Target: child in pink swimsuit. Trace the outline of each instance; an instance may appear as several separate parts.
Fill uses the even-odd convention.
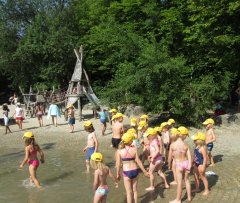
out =
[[[188,199],[188,201],[192,201],[191,191],[191,187],[189,179],[189,175],[191,167],[192,161],[190,150],[187,144],[184,143],[184,141],[188,135],[189,134],[188,129],[183,126],[182,126],[177,129],[178,131],[176,134],[177,140],[170,145],[169,156],[169,169],[171,169],[171,160],[173,159],[175,166],[173,166],[175,170],[176,174],[177,186],[177,196],[175,200],[169,202],[172,203],[181,203],[182,189],[182,185],[183,179],[184,179],[186,187]]]
[[[33,133],[31,132],[26,132],[23,137],[25,140],[25,157],[19,167],[22,169],[26,162],[27,163],[29,164],[30,182],[34,182],[36,186],[36,187],[41,188],[39,180],[37,179],[36,172],[39,165],[39,161],[37,156],[37,152],[39,153],[41,157],[40,159],[41,163],[44,163],[44,154],[40,148],[39,145],[35,143],[35,139]]]
[[[146,137],[147,137],[150,142],[150,156],[148,157],[150,164],[149,168],[150,182],[150,187],[146,188],[147,191],[151,191],[155,189],[154,184],[154,172],[156,169],[158,173],[164,182],[165,187],[166,189],[169,188],[165,175],[162,171],[162,157],[160,151],[161,153],[162,149],[160,149],[160,145],[159,141],[157,137],[157,131],[153,128],[148,128],[144,135]]]

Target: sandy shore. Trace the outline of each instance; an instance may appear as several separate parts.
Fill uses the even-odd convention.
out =
[[[240,144],[240,126],[234,123],[228,126],[216,126],[215,131],[217,135],[217,141],[214,146],[213,154],[216,162],[216,167],[208,168],[207,171],[212,171],[218,175],[214,176],[208,176],[209,186],[211,191],[209,196],[205,198],[200,194],[194,194],[193,202],[212,202],[231,203],[240,201],[240,162],[238,161],[240,153],[239,142]],[[44,127],[38,127],[37,118],[27,118],[23,123],[23,131],[19,131],[17,125],[11,125],[10,127],[13,133],[5,135],[5,131],[4,126],[0,126],[0,141],[1,145],[0,150],[0,157],[4,155],[6,151],[14,153],[17,150],[23,150],[23,141],[21,138],[25,131],[33,131],[37,141],[41,146],[52,146],[48,144],[54,143],[54,147],[59,150],[63,149],[67,151],[67,149],[81,152],[86,143],[87,134],[83,128],[83,122],[76,121],[75,129],[75,133],[69,133],[69,127],[63,117],[58,120],[58,127],[51,125],[51,120],[48,120],[44,115]],[[176,188],[172,187],[168,190],[163,190],[158,177],[157,182],[157,189],[153,192],[147,192],[143,189],[149,186],[148,180],[140,176],[141,181],[139,184],[139,202],[167,202],[175,198]],[[105,138],[101,136],[101,125],[98,119],[90,118],[94,125],[100,145],[99,151],[105,152],[106,162],[111,163],[113,151],[110,147],[111,133],[111,129],[109,123],[107,129]],[[118,192],[113,190],[109,195],[109,202],[114,202],[115,196],[120,198],[119,202],[125,202],[124,193],[120,194]],[[86,110],[82,114],[89,118],[93,115],[91,110]],[[204,132],[204,129],[193,129],[191,131],[191,135],[200,130]],[[168,180],[171,181],[172,176],[171,176],[170,172],[166,172]],[[128,124],[130,118],[126,118],[124,123]],[[188,142],[191,147],[193,146],[192,142],[189,138]],[[192,186],[194,187],[193,175],[191,175]],[[122,191],[125,191],[121,182],[120,186]],[[183,199],[183,202],[186,202],[186,194]],[[235,115],[240,119],[240,113]],[[183,194],[187,193],[184,189]],[[11,117],[13,112],[9,113]],[[81,156],[84,160],[84,155]],[[21,160],[23,156],[18,159]],[[0,113],[2,115],[1,110]]]

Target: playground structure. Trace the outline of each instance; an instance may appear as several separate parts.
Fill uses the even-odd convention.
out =
[[[74,49],[75,54],[77,58],[77,60],[73,74],[68,86],[62,89],[55,90],[55,88],[51,91],[46,91],[40,92],[38,89],[37,93],[34,93],[31,87],[29,93],[25,93],[20,86],[19,88],[22,94],[25,107],[25,111],[26,117],[34,117],[35,107],[36,103],[41,103],[49,105],[50,103],[54,103],[61,106],[64,105],[66,110],[68,105],[72,105],[77,104],[79,119],[80,121],[82,118],[82,106],[84,96],[92,105],[95,110],[100,106],[100,102],[94,93],[90,83],[89,78],[85,70],[82,66],[83,56],[83,49],[81,45],[78,50]]]
[[[77,102],[78,106],[79,114],[79,118],[81,121],[82,117],[82,99],[85,95],[89,101],[93,106],[94,110],[101,106],[100,105],[100,101],[99,100],[94,93],[90,83],[89,78],[87,74],[85,69],[82,67],[83,55],[83,49],[81,45],[79,49],[74,49],[75,54],[77,58],[77,61],[75,67],[74,72],[70,81],[69,84],[66,96],[67,98],[65,103],[65,107],[66,109],[68,105],[72,105]]]

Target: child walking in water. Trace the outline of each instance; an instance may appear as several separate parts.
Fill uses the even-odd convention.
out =
[[[86,165],[87,173],[91,172],[90,171],[90,161],[91,155],[95,152],[97,152],[98,148],[98,142],[95,132],[95,130],[91,121],[88,121],[84,122],[84,127],[85,131],[89,133],[88,136],[87,141],[87,145],[83,150],[83,152],[86,152]]]
[[[35,187],[41,188],[41,186],[39,181],[37,178],[36,172],[39,165],[39,161],[37,155],[37,153],[39,153],[41,158],[40,159],[41,163],[43,163],[45,162],[44,158],[44,154],[40,148],[38,144],[35,143],[35,139],[33,133],[31,132],[27,132],[25,133],[24,133],[23,137],[25,140],[25,157],[19,167],[22,169],[26,162],[27,164],[28,162],[29,166],[30,182],[35,182],[33,183],[37,186]]]
[[[200,192],[200,187],[199,189],[200,183],[199,176],[200,176],[203,182],[204,186],[204,190],[203,195],[206,196],[209,194],[208,183],[208,181],[205,175],[207,160],[207,151],[205,142],[206,138],[205,134],[204,134],[200,132],[191,138],[193,139],[195,144],[194,155],[194,159],[193,163],[194,169],[194,175],[196,187],[194,191],[193,189],[193,192]]]
[[[41,127],[43,126],[43,118],[42,118],[45,113],[43,105],[39,103],[38,102],[35,110],[35,114],[38,120],[40,128]]]
[[[113,180],[115,184],[115,187],[118,188],[117,178],[115,177],[109,167],[106,166],[103,162],[103,157],[101,153],[96,153],[98,152],[91,154],[91,159],[90,163],[91,167],[95,170],[94,175],[94,179],[93,188],[95,192],[93,203],[106,203],[108,192],[109,194],[109,188],[107,184],[107,177],[110,176]]]
[[[125,188],[127,195],[127,203],[132,203],[134,198],[134,202],[137,203],[138,201],[138,196],[137,187],[139,170],[138,165],[142,171],[143,171],[145,176],[149,176],[147,172],[144,168],[138,156],[137,149],[137,148],[131,146],[133,141],[135,138],[134,134],[130,132],[126,132],[122,137],[122,140],[120,144],[120,148],[117,152],[116,158],[117,173],[117,177],[119,181],[121,177],[120,172],[121,167],[123,170],[123,179]]]
[[[70,133],[73,133],[74,131],[75,118],[74,113],[74,109],[73,105],[69,105],[67,106],[68,116],[68,123],[70,127]]]
[[[175,163],[176,176],[177,182],[177,196],[175,200],[169,202],[172,203],[181,203],[182,190],[182,186],[183,178],[186,186],[188,200],[189,202],[192,200],[191,193],[191,187],[189,179],[189,175],[191,167],[192,161],[190,150],[188,145],[184,143],[184,141],[188,135],[189,134],[188,129],[182,126],[178,128],[177,139],[175,142],[170,145],[168,161],[169,165],[169,169],[171,169],[171,159],[174,159]]]
[[[214,144],[213,146],[213,142],[217,141],[216,140],[216,136],[213,129],[214,121],[213,119],[209,118],[210,119],[206,119],[203,123],[204,126],[205,124],[206,130],[206,142],[208,154],[208,161],[210,161],[210,165],[208,166],[215,166],[215,163],[212,156],[212,152],[211,154]]]
[[[150,187],[146,188],[147,191],[151,191],[155,190],[154,183],[154,175],[155,169],[164,182],[164,186],[167,190],[169,187],[165,175],[162,171],[162,157],[160,153],[162,150],[161,148],[160,150],[160,145],[159,141],[157,137],[157,131],[152,128],[148,128],[144,136],[148,138],[150,142],[150,156],[148,157],[150,164],[149,168],[150,182]]]
[[[5,129],[5,134],[7,134],[8,130],[10,134],[11,132],[11,131],[9,127],[9,121],[8,114],[10,110],[9,109],[7,105],[8,104],[3,104],[2,108],[3,110],[3,114]]]
[[[107,127],[105,111],[103,109],[101,112],[100,106],[97,110],[97,111],[99,115],[101,124],[103,125],[102,132],[102,136],[105,136],[105,132]]]

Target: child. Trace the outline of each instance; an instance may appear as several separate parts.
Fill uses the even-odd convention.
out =
[[[49,119],[51,115],[52,120],[52,124],[56,126],[57,128],[57,117],[61,117],[61,113],[59,108],[54,102],[56,101],[53,101],[50,105],[48,111],[48,113],[47,118]]]
[[[125,188],[127,195],[127,203],[132,203],[132,199],[134,199],[134,202],[138,202],[138,198],[137,187],[139,170],[138,165],[142,171],[143,171],[145,176],[149,176],[147,172],[144,168],[138,156],[137,150],[136,148],[131,146],[134,139],[134,135],[133,134],[128,132],[129,133],[124,133],[120,146],[120,148],[117,152],[116,167],[117,165],[117,178],[120,180],[121,177],[120,172],[121,167],[123,170],[123,179]]]
[[[101,112],[100,106],[97,110],[98,113],[100,118],[100,122],[101,122],[103,126],[102,131],[102,136],[105,136],[105,132],[107,127],[106,118],[105,112],[103,109]]]
[[[93,188],[95,192],[94,199],[93,203],[106,203],[106,201],[109,190],[107,183],[107,178],[108,174],[114,181],[116,189],[118,186],[117,180],[110,169],[103,163],[103,157],[101,153],[96,153],[98,152],[91,154],[91,159],[90,163],[92,168],[95,170],[94,175],[94,179]]]
[[[21,105],[19,102],[16,104],[17,108],[16,106],[15,111],[13,115],[13,116],[15,115],[16,122],[20,130],[22,130],[22,123],[24,119],[24,112],[22,108],[21,109]]]
[[[209,194],[208,183],[208,181],[205,175],[207,160],[207,151],[205,142],[206,138],[205,134],[204,134],[200,132],[191,138],[193,139],[195,144],[194,155],[194,160],[193,164],[194,168],[194,175],[196,187],[194,191],[193,189],[193,192],[200,192],[199,185],[200,187],[199,174],[204,184],[204,190],[203,195],[206,196]]]
[[[175,120],[171,118],[167,121],[169,128],[169,130],[174,127],[175,123]]]
[[[85,131],[89,133],[88,136],[87,141],[87,145],[83,150],[83,152],[86,152],[86,165],[87,173],[91,172],[90,171],[90,166],[89,162],[92,154],[95,152],[97,152],[98,148],[98,141],[96,136],[94,127],[93,126],[91,121],[88,121],[84,122],[84,127]]]
[[[68,123],[70,127],[70,133],[73,133],[74,131],[75,118],[74,113],[74,109],[73,105],[69,105],[67,106],[68,116]]]
[[[162,136],[164,149],[163,153],[165,158],[165,164],[167,164],[168,158],[168,153],[170,145],[169,127],[167,122],[163,122],[163,124],[162,122],[160,126],[162,129],[162,134],[161,132]]]
[[[40,159],[41,163],[43,163],[45,162],[44,158],[44,154],[40,148],[38,144],[35,143],[35,139],[33,133],[31,132],[25,132],[23,136],[23,140],[25,137],[25,157],[19,167],[22,169],[26,162],[27,163],[29,164],[30,182],[35,182],[33,183],[37,186],[35,187],[41,188],[41,186],[39,180],[37,179],[36,172],[39,165],[39,161],[37,156],[37,152],[39,153],[41,157]]]
[[[216,140],[216,136],[213,129],[214,121],[213,119],[209,118],[210,119],[206,119],[203,123],[204,126],[205,124],[206,130],[206,142],[208,154],[208,160],[210,161],[210,165],[208,166],[215,166],[215,165],[211,152],[213,148],[213,142],[217,141]]]
[[[140,117],[140,121],[146,121],[144,122],[148,123],[149,117],[148,115],[144,114]]]
[[[9,127],[9,121],[8,114],[10,110],[9,109],[7,105],[8,104],[3,104],[2,108],[3,110],[3,114],[5,129],[5,134],[7,134],[8,130],[10,134],[11,132],[11,131]]]
[[[146,188],[147,191],[151,191],[155,190],[154,183],[154,174],[155,170],[157,171],[159,175],[162,179],[164,181],[164,185],[166,189],[169,188],[165,175],[162,171],[162,157],[160,153],[160,151],[163,149],[160,149],[160,145],[157,136],[157,131],[152,128],[148,128],[148,129],[144,135],[144,136],[148,138],[150,142],[150,156],[148,157],[150,164],[149,170],[150,180],[150,187]]]
[[[143,151],[141,155],[140,155],[142,163],[144,164],[145,160],[147,160],[149,155],[150,155],[150,147],[149,147],[150,145],[149,140],[144,135],[146,132],[148,128],[148,125],[146,121],[144,120],[143,120],[139,122],[138,127],[138,131],[139,129],[141,133],[140,140],[141,138],[140,142],[143,148]]]
[[[172,203],[181,203],[182,189],[182,180],[184,179],[186,187],[188,199],[189,203],[192,199],[191,194],[191,187],[189,179],[189,175],[191,167],[192,161],[190,150],[187,144],[184,143],[184,141],[188,135],[189,134],[188,129],[182,126],[178,128],[177,139],[175,142],[170,145],[168,161],[169,165],[169,169],[171,169],[171,160],[174,159],[175,165],[177,184],[177,196],[175,200],[169,202]]]
[[[42,117],[45,113],[43,105],[42,105],[39,103],[38,102],[35,110],[35,114],[38,119],[39,125],[41,128],[43,125],[43,121]]]

